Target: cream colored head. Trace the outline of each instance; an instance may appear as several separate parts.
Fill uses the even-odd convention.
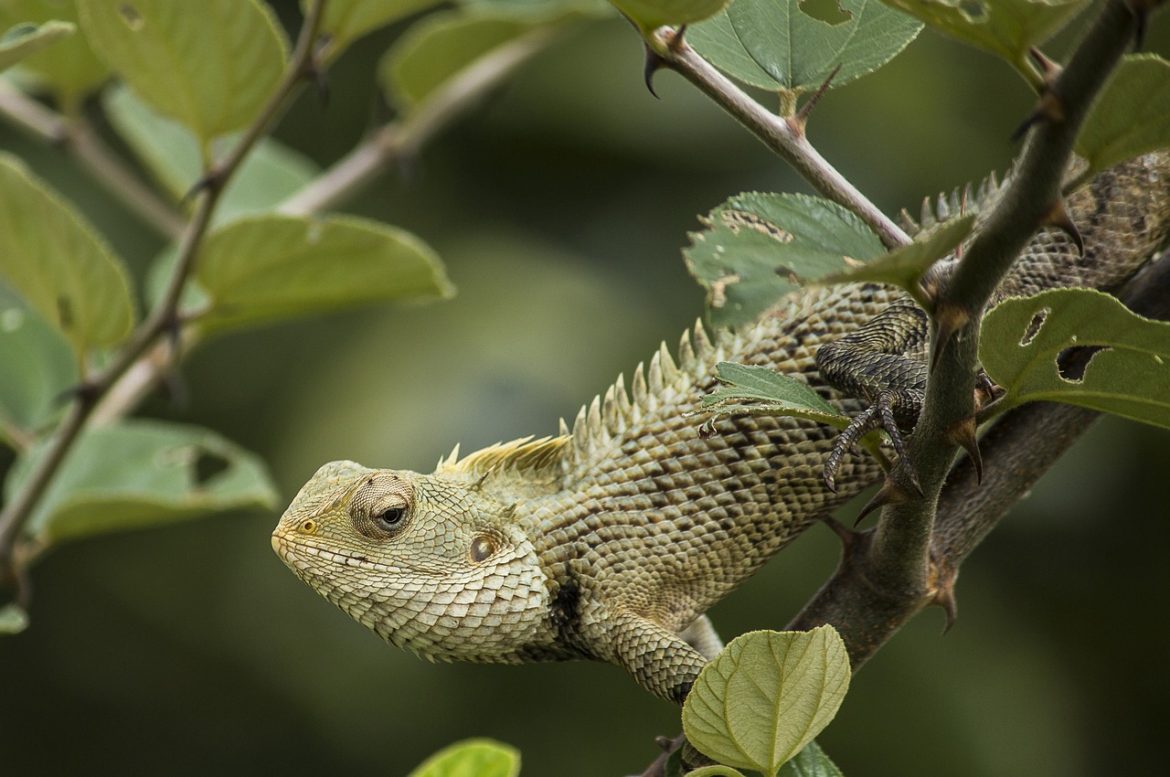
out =
[[[283,515],[271,537],[274,550],[296,575],[355,619],[390,642],[436,660],[506,661],[540,639],[547,610],[547,581],[529,541],[510,519],[510,508],[455,477],[370,469],[347,460],[324,464],[306,484]]]

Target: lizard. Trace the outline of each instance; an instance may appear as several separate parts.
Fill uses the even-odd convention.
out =
[[[749,415],[719,419],[712,434],[699,434],[698,400],[715,386],[714,367],[720,360],[765,365],[804,382],[838,407],[870,424],[864,404],[896,394],[896,425],[912,425],[926,373],[927,318],[903,291],[878,283],[799,288],[752,325],[711,336],[700,322],[682,335],[675,360],[666,345],[633,372],[628,392],[623,377],[581,409],[570,429],[562,418],[557,436],[521,438],[460,456],[458,445],[430,474],[366,467],[351,461],[327,462],[303,486],[277,524],[271,543],[283,562],[308,585],[387,641],[431,660],[509,663],[593,658],[622,666],[647,692],[681,704],[700,671],[722,645],[704,613],[809,526],[882,477],[883,471],[874,457],[847,454],[831,428],[797,418]],[[1170,232],[1170,152],[1147,155],[1102,173],[1068,199],[1069,212],[1080,228],[1081,244],[1054,227],[1038,231],[998,291],[999,297],[1061,286],[1115,287],[1156,254]]]

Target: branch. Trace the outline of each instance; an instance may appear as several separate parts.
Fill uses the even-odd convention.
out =
[[[92,178],[162,236],[169,238],[177,237],[183,232],[184,222],[181,215],[142,180],[125,162],[105,144],[88,123],[81,120],[72,122],[19,91],[0,82],[0,116],[43,142],[64,148],[91,174]]]
[[[45,454],[22,487],[13,496],[0,514],[0,586],[16,586],[19,602],[27,605],[28,589],[23,566],[14,557],[22,528],[83,429],[95,407],[125,373],[166,334],[174,332],[178,324],[178,308],[183,288],[193,268],[216,206],[225,187],[252,147],[279,113],[297,86],[311,71],[315,45],[326,0],[316,0],[309,10],[282,80],[260,113],[225,159],[206,172],[195,213],[183,233],[179,248],[179,258],[158,304],[136,330],[130,341],[100,373],[84,381],[78,389]]]
[[[803,119],[796,117],[782,117],[769,112],[699,55],[682,38],[682,34],[666,26],[653,31],[647,39],[647,45],[663,66],[675,71],[691,82],[770,148],[784,159],[822,195],[853,212],[874,230],[887,248],[892,249],[911,242],[906,233],[824,159],[808,141],[804,131]]]

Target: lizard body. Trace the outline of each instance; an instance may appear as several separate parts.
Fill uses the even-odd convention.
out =
[[[306,483],[279,522],[271,541],[280,558],[306,583],[384,639],[430,659],[512,663],[583,658],[606,660],[624,667],[645,689],[663,698],[680,701],[718,643],[703,614],[808,526],[880,478],[881,470],[869,456],[840,456],[834,492],[821,478],[834,446],[835,431],[805,420],[750,415],[718,421],[713,435],[699,436],[698,400],[714,386],[714,366],[723,360],[765,365],[804,381],[846,412],[858,412],[881,384],[925,380],[926,316],[883,316],[883,312],[912,305],[904,292],[875,283],[800,290],[744,331],[709,339],[701,325],[683,335],[676,364],[665,344],[644,368],[635,369],[628,393],[622,379],[580,411],[570,432],[563,420],[559,436],[502,443],[459,458],[457,449],[430,474],[367,468],[349,461],[327,463]],[[999,295],[1063,286],[1113,287],[1129,277],[1156,252],[1170,230],[1170,155],[1157,153],[1112,169],[1072,196],[1069,208],[1086,244],[1083,256],[1066,234],[1050,229],[1036,235]],[[902,328],[893,362],[856,360],[847,346],[841,357],[853,367],[827,382],[816,355],[826,343],[863,344],[875,321]]]

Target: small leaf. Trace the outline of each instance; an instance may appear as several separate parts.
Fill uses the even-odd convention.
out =
[[[78,383],[77,365],[67,341],[16,295],[0,284],[0,419],[18,429],[34,433],[47,426],[63,407],[62,398],[69,388]]]
[[[82,97],[102,84],[108,77],[109,71],[95,55],[83,32],[70,35],[53,45],[31,55],[20,63],[21,74],[29,76],[35,85],[53,93],[58,102],[70,110],[78,105]],[[65,23],[75,28],[78,18],[75,3],[58,0],[3,0],[0,4],[0,29],[7,29],[17,25],[33,24],[44,25]]]
[[[140,528],[199,517],[226,510],[247,507],[272,508],[277,496],[260,459],[208,430],[160,421],[129,420],[113,425],[91,428],[82,434],[25,526],[25,532],[36,542],[47,545],[97,534]],[[14,494],[48,450],[44,442],[19,458],[5,481],[5,493]],[[213,463],[219,471],[208,468]]]
[[[613,5],[645,33],[663,25],[689,24],[710,17],[722,9],[731,0],[609,0]]]
[[[146,167],[171,194],[176,203],[189,192],[203,174],[198,140],[183,125],[159,115],[143,102],[128,88],[120,84],[104,91],[103,107],[111,123]],[[258,142],[227,186],[215,211],[214,225],[221,225],[245,215],[270,211],[314,178],[320,170],[310,159],[267,136]],[[212,142],[213,153],[218,157],[226,154],[239,137],[233,132]]]
[[[932,28],[1001,57],[1021,69],[1027,68],[1026,57],[1030,47],[1042,43],[1053,35],[1084,7],[1088,0],[882,0],[920,19]]]
[[[14,157],[0,154],[0,278],[16,291],[49,322],[61,330],[79,354],[93,346],[115,345],[129,333],[135,316],[126,269],[87,221]]]
[[[354,41],[378,28],[392,23],[424,9],[438,4],[441,0],[328,0],[325,6],[321,29],[328,37],[325,60],[334,59]],[[312,0],[301,0],[300,4],[303,13],[307,13]]]
[[[761,409],[777,414],[806,418],[841,428],[849,423],[849,418],[831,406],[805,383],[777,372],[770,367],[721,362],[716,365],[717,377],[723,385],[702,398],[702,407],[708,408],[732,405],[737,411],[744,402],[760,402],[765,403]]]
[[[144,99],[158,111],[187,125],[204,144],[217,136],[242,128],[254,120],[282,77],[288,44],[270,8],[257,0],[206,0],[196,3],[167,0],[78,0],[83,29],[97,52]]]
[[[407,776],[410,777],[515,777],[519,775],[521,763],[519,752],[510,746],[488,739],[469,739],[450,745],[429,758]]]
[[[0,71],[4,70],[28,56],[44,48],[57,40],[75,34],[76,26],[67,22],[49,21],[42,24],[24,23],[13,26],[0,35]]]
[[[0,634],[16,634],[25,630],[29,624],[28,617],[25,611],[16,604],[8,604],[0,608]]]
[[[1090,163],[1087,176],[1139,155],[1170,146],[1170,62],[1154,55],[1127,55],[1113,73],[1091,110],[1078,137],[1076,151]]]
[[[797,755],[783,766],[778,773],[778,777],[843,777],[842,773],[814,740],[808,743]]]
[[[708,290],[707,305],[712,323],[717,326],[737,326],[750,322],[799,286],[800,279],[819,277],[882,254],[884,250],[880,241],[859,218],[842,207],[827,200],[800,195],[747,193],[731,198],[704,218],[705,231],[690,234],[691,245],[683,251],[689,273]]]
[[[932,264],[954,251],[972,231],[975,223],[975,214],[965,214],[923,231],[911,242],[863,265],[813,280],[817,283],[826,285],[848,283],[875,282],[899,286],[918,298],[921,294],[919,280]]]
[[[744,777],[743,773],[738,770],[728,766],[722,765],[709,765],[687,772],[685,777]]]
[[[775,91],[801,92],[816,89],[840,66],[830,85],[840,86],[877,69],[898,54],[921,30],[922,24],[884,5],[878,0],[840,0],[837,6],[847,15],[844,21],[834,24],[809,16],[798,0],[737,0],[722,12],[688,30],[687,39],[698,52],[729,75],[747,84]]]
[[[1055,289],[1029,297],[1007,299],[988,312],[983,321],[980,339],[980,359],[989,376],[1008,393],[1001,401],[1004,409],[1035,400],[1061,401],[1170,429],[1170,323],[1150,320],[1133,313],[1111,295],[1088,289]],[[1066,350],[1079,347],[1098,348],[1083,371],[1072,369],[1064,360]]]
[[[431,248],[412,234],[377,222],[349,217],[332,216],[320,220],[278,215],[240,219],[209,235],[196,270],[197,280],[210,299],[210,308],[198,321],[206,329],[235,327],[375,302],[393,300],[425,300],[449,297],[453,292],[440,261]]]
[[[718,762],[771,775],[815,738],[833,718],[846,692],[850,677],[849,659],[843,641],[831,626],[822,626],[807,632],[752,631],[731,641],[720,655],[702,670],[684,704],[682,719],[686,737],[696,748]]]

